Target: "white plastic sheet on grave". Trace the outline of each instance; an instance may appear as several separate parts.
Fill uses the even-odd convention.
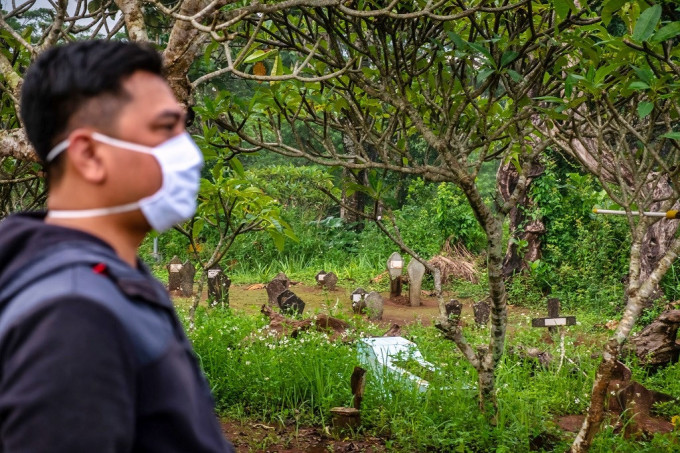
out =
[[[429,382],[402,368],[399,364],[406,361],[414,361],[424,369],[434,372],[436,368],[432,363],[425,361],[416,344],[402,337],[375,337],[361,339],[357,345],[359,359],[361,363],[376,375],[382,384],[389,374],[394,377],[413,381],[422,393],[428,390]]]

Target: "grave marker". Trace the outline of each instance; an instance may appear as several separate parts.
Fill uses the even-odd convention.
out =
[[[366,306],[365,299],[368,293],[362,288],[358,288],[352,292],[351,296],[352,304],[352,308],[354,313],[359,314],[365,310]]]
[[[188,259],[183,265],[179,273],[180,277],[180,291],[182,297],[191,297],[193,294],[194,277],[195,277],[196,270],[193,264],[191,264]]]
[[[176,291],[180,290],[181,284],[181,277],[180,273],[183,266],[179,258],[175,255],[170,261],[167,266],[168,274],[168,291]]]
[[[316,275],[316,279],[318,286],[325,288],[330,291],[334,291],[338,280],[338,277],[332,272],[327,273],[323,270]]]
[[[551,334],[556,331],[558,326],[568,326],[576,324],[576,318],[573,316],[567,316],[559,317],[560,304],[558,299],[553,298],[548,300],[548,318],[536,318],[532,319],[532,327],[548,327]]]
[[[387,268],[390,278],[391,282],[390,289],[390,297],[392,298],[400,296],[402,291],[402,285],[401,276],[404,265],[404,261],[400,254],[395,251],[389,258],[387,262]]]
[[[463,306],[459,301],[455,299],[451,299],[448,303],[445,304],[445,308],[447,315],[448,319],[456,325],[459,325]]]
[[[422,263],[415,259],[412,259],[407,268],[409,279],[409,300],[411,306],[416,307],[421,305],[421,294],[422,282],[425,271],[425,267]]]
[[[365,304],[368,315],[368,320],[381,320],[383,315],[384,303],[382,298],[380,294],[376,292],[370,292],[365,298]]]
[[[473,311],[476,324],[480,327],[485,327],[489,321],[490,311],[490,306],[487,300],[483,300],[473,305]]]
[[[284,291],[289,288],[290,282],[287,276],[283,273],[279,273],[266,287],[267,292],[268,296],[268,302],[270,306],[278,305],[278,296]]]
[[[222,304],[223,307],[229,306],[229,289],[232,281],[223,273],[223,269],[217,264],[207,270],[208,290],[208,298],[212,301],[211,305]]]
[[[289,289],[287,289],[277,296],[277,303],[280,309],[283,314],[294,315],[300,315],[304,312],[305,303],[294,293]]]

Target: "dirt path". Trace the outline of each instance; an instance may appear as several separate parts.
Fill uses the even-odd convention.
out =
[[[351,290],[344,288],[338,288],[334,291],[328,292],[314,286],[310,286],[300,283],[291,287],[292,291],[298,295],[306,304],[305,312],[309,314],[320,312],[342,313],[352,315],[351,304]],[[429,325],[439,312],[436,298],[427,296],[421,298],[421,307],[409,307],[407,297],[403,297],[398,300],[389,300],[389,293],[382,293],[385,302],[382,324],[389,326],[392,322],[402,325],[417,322]],[[265,288],[253,289],[247,289],[250,285],[235,285],[230,288],[230,304],[232,308],[250,313],[259,312],[261,306],[267,303],[267,294]]]

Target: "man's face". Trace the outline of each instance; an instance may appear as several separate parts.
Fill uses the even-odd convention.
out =
[[[122,85],[131,98],[120,110],[111,129],[113,138],[150,147],[156,146],[185,131],[185,110],[179,105],[165,80],[155,74],[139,71],[132,74]],[[152,195],[161,187],[162,181],[161,170],[154,156],[103,144],[98,145],[107,148],[107,166],[110,170],[108,183],[111,193],[111,205],[128,203]]]

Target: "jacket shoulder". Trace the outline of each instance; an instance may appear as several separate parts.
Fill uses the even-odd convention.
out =
[[[167,311],[144,299],[127,295],[110,276],[95,273],[89,263],[72,263],[61,267],[46,275],[39,276],[10,298],[5,304],[0,315],[0,338],[24,320],[42,310],[59,309],[59,304],[64,301],[76,299],[86,300],[101,307],[118,321],[128,336],[136,352],[138,364],[142,365],[155,360],[163,354],[169,346],[173,336],[172,317]]]

